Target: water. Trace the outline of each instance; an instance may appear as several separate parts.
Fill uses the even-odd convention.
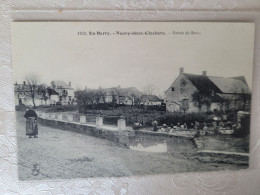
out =
[[[145,152],[156,153],[189,153],[195,150],[195,146],[191,139],[180,138],[174,137],[166,137],[147,135],[136,135],[135,137],[129,138],[128,146],[130,150]]]

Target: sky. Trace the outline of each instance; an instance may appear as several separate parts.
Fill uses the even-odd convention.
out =
[[[39,75],[41,82],[48,84],[54,80],[62,80],[68,84],[69,80],[74,88],[103,88],[120,86],[123,87],[136,87],[141,91],[145,85],[152,84],[162,93],[172,84],[179,74],[179,68],[184,66],[184,73],[202,74],[202,71],[207,71],[207,75],[228,77],[239,76],[245,76],[248,84],[251,88],[252,79],[253,51],[253,36],[254,28],[252,24],[210,23],[111,23],[79,23],[75,22],[69,23],[38,22],[33,23],[27,22],[12,23],[12,34],[14,77],[14,82],[22,83],[25,79],[26,74],[33,73]],[[149,31],[166,32],[164,36],[155,35],[145,36],[140,36],[112,35],[117,32],[144,32]],[[96,32],[110,32],[111,36],[101,35],[78,35],[78,32],[84,32],[89,33],[89,31]],[[174,34],[174,32],[190,32],[193,31],[199,33],[195,35],[186,35]]]

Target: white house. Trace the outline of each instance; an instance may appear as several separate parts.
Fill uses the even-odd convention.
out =
[[[53,105],[57,105],[59,103],[66,105],[75,104],[74,89],[65,83],[66,82],[58,81],[52,82],[52,87],[48,87],[45,85],[40,85],[32,86],[28,85],[24,80],[23,84],[18,84],[17,82],[14,86],[15,104],[17,106],[25,105],[23,106],[26,106],[33,105],[33,101],[32,94],[34,94],[34,100],[35,106]]]
[[[141,98],[141,105],[150,106],[160,106],[162,104],[162,100],[158,97],[155,95],[143,95]]]
[[[26,84],[25,80],[22,85],[17,83],[14,85],[14,89],[15,105],[17,106],[22,105],[26,106],[33,105],[32,92],[33,89],[34,93],[33,91],[34,96],[34,102],[36,106],[38,106],[48,104],[47,100],[39,90],[38,86],[33,86],[32,90],[30,86],[31,85]]]
[[[59,102],[63,105],[72,105],[76,103],[75,101],[75,97],[74,93],[75,91],[73,87],[72,89],[71,82],[68,84],[63,81],[57,80],[59,81],[52,81],[51,84],[52,89],[54,89],[58,94],[59,98]]]

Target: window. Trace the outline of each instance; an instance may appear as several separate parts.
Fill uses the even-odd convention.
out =
[[[171,90],[174,91],[175,91],[174,87],[173,86]]]
[[[68,94],[69,93],[65,90],[63,90],[62,93],[63,96],[67,96]]]

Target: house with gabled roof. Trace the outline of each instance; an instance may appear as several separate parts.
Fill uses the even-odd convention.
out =
[[[204,70],[201,75],[190,74],[184,73],[184,68],[180,68],[180,74],[167,90],[166,93],[166,107],[167,111],[172,112],[197,112],[218,111],[239,110],[250,110],[251,93],[247,83],[244,76],[234,77],[221,77],[207,76]]]
[[[134,105],[138,103],[140,103],[140,99],[142,95],[142,94],[138,89],[134,87],[122,88],[119,86],[117,87],[107,88],[91,89],[85,88],[86,91],[89,91],[88,90],[93,92],[100,93],[101,98],[99,98],[99,103],[111,103],[127,105]]]
[[[33,105],[33,102],[34,102],[35,106],[50,105],[55,105],[58,100],[59,102],[59,94],[53,89],[44,84],[39,84],[34,86],[33,91],[34,89],[34,101],[33,101],[32,94],[32,89],[28,83],[27,84],[24,80],[22,84],[18,84],[17,81],[14,85],[15,105],[18,106],[26,106]]]
[[[118,96],[118,100],[117,102],[118,104],[133,105],[140,103],[140,99],[142,95],[142,93],[135,87],[121,88],[120,86],[114,89],[117,91]]]
[[[51,84],[52,89],[56,91],[59,95],[59,102],[63,105],[71,105],[75,103],[75,96],[74,92],[75,92],[74,88],[71,86],[71,82],[70,82],[67,84],[66,82],[59,80],[55,80],[57,81],[52,81]]]
[[[141,105],[150,106],[161,106],[162,102],[162,101],[158,96],[154,95],[143,95],[141,98]]]

